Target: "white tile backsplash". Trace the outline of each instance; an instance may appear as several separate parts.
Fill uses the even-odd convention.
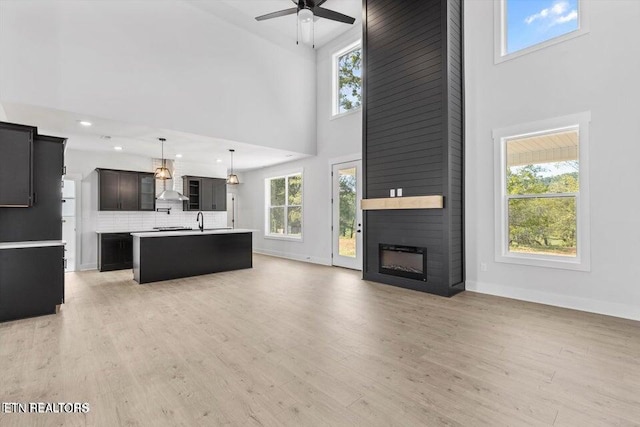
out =
[[[182,211],[182,205],[178,203],[170,202],[157,201],[156,208],[166,208],[171,207],[171,213],[169,214],[158,212],[108,212],[98,211],[97,231],[104,232],[137,231],[144,231],[153,229],[155,227],[178,226],[185,226],[195,228],[199,227],[196,220],[198,212],[186,211]],[[203,212],[205,228],[221,228],[227,226],[227,212]]]

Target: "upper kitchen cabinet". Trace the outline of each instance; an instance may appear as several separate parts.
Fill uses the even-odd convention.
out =
[[[185,176],[183,179],[183,189],[189,200],[184,202],[183,209],[189,211],[226,211],[226,180],[221,178],[211,178],[203,177]]]
[[[45,240],[62,240],[62,180],[64,160],[64,150],[66,139],[56,137],[34,134],[32,158],[34,170],[33,175],[32,206],[26,209],[0,209],[0,242],[32,241]]]
[[[152,173],[104,169],[97,169],[99,180],[99,210],[104,211],[138,211],[140,210],[151,211],[155,210],[155,181]]]
[[[33,127],[0,122],[0,207],[31,207],[33,203],[33,139],[37,132]]]
[[[139,211],[155,211],[156,187],[156,181],[153,173],[138,173],[139,185]]]

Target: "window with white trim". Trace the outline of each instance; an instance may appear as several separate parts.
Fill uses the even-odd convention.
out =
[[[497,165],[496,182],[497,187],[496,196],[496,261],[553,267],[585,270],[589,269],[588,206],[587,146],[588,116],[579,115],[554,120],[547,124],[541,123],[495,132]]]
[[[302,172],[265,179],[266,209],[266,214],[265,235],[269,237],[274,237],[298,239],[302,239],[303,219],[302,215],[303,211],[303,179]]]
[[[588,0],[494,0],[496,4],[496,36],[496,58],[497,62],[531,52],[563,41],[584,34],[588,31],[588,22],[586,18],[586,4]]]
[[[333,114],[335,116],[340,115],[357,110],[362,106],[362,51],[361,42],[359,41],[350,45],[333,55]]]

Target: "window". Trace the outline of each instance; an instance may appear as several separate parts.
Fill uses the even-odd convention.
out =
[[[303,222],[302,215],[303,185],[302,172],[288,175],[270,178],[266,179],[265,183],[266,187],[266,214],[265,235],[271,237],[301,239]]]
[[[362,49],[359,41],[338,52],[334,56],[334,66],[333,105],[333,116],[344,114],[359,109],[362,102]]]
[[[525,54],[542,48],[586,33],[587,29],[586,8],[585,4],[588,0],[496,0],[496,6],[496,32],[496,62]]]
[[[588,270],[589,258],[587,149],[588,113],[494,132],[496,140],[496,186],[496,261],[562,268]]]

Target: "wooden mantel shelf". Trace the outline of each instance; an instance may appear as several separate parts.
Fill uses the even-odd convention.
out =
[[[443,196],[436,195],[438,196],[425,196],[403,197],[369,199],[363,199],[361,202],[361,210],[386,210],[409,209],[438,209],[443,208],[444,205]]]

